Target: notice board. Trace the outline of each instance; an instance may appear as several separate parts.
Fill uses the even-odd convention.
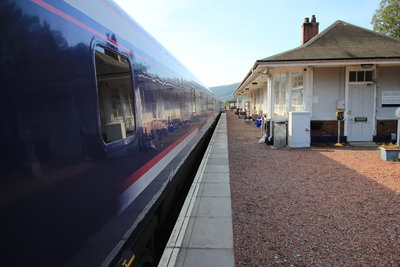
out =
[[[400,91],[382,91],[382,106],[385,107],[391,107],[400,106]]]

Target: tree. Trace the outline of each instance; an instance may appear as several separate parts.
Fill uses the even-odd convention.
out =
[[[378,8],[373,16],[371,23],[373,26],[374,31],[376,31],[396,38],[400,38],[400,0],[381,0],[380,4],[379,9]]]

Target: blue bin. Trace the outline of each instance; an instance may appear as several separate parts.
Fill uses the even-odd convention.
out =
[[[257,119],[256,122],[256,127],[261,127],[262,120],[261,119]]]

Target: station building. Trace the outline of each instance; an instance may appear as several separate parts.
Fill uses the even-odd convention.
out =
[[[336,142],[338,133],[338,123],[336,113],[339,109],[344,111],[344,119],[341,123],[341,141],[388,141],[392,139],[397,130],[397,121],[395,117],[395,109],[400,106],[400,40],[393,38],[338,20],[322,32],[318,33],[319,24],[313,15],[311,21],[306,17],[302,27],[303,35],[302,45],[291,50],[256,61],[235,92],[233,96],[244,96],[243,107],[252,112],[262,113],[271,123],[284,121],[288,122],[288,139],[297,138],[299,146],[306,146],[313,142]]]

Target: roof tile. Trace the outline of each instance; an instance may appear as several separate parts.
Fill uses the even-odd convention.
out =
[[[257,62],[292,61],[317,60],[361,59],[394,58],[400,58],[400,40],[357,26],[339,20],[317,35],[309,41],[301,46],[296,48],[273,56],[258,60]]]

